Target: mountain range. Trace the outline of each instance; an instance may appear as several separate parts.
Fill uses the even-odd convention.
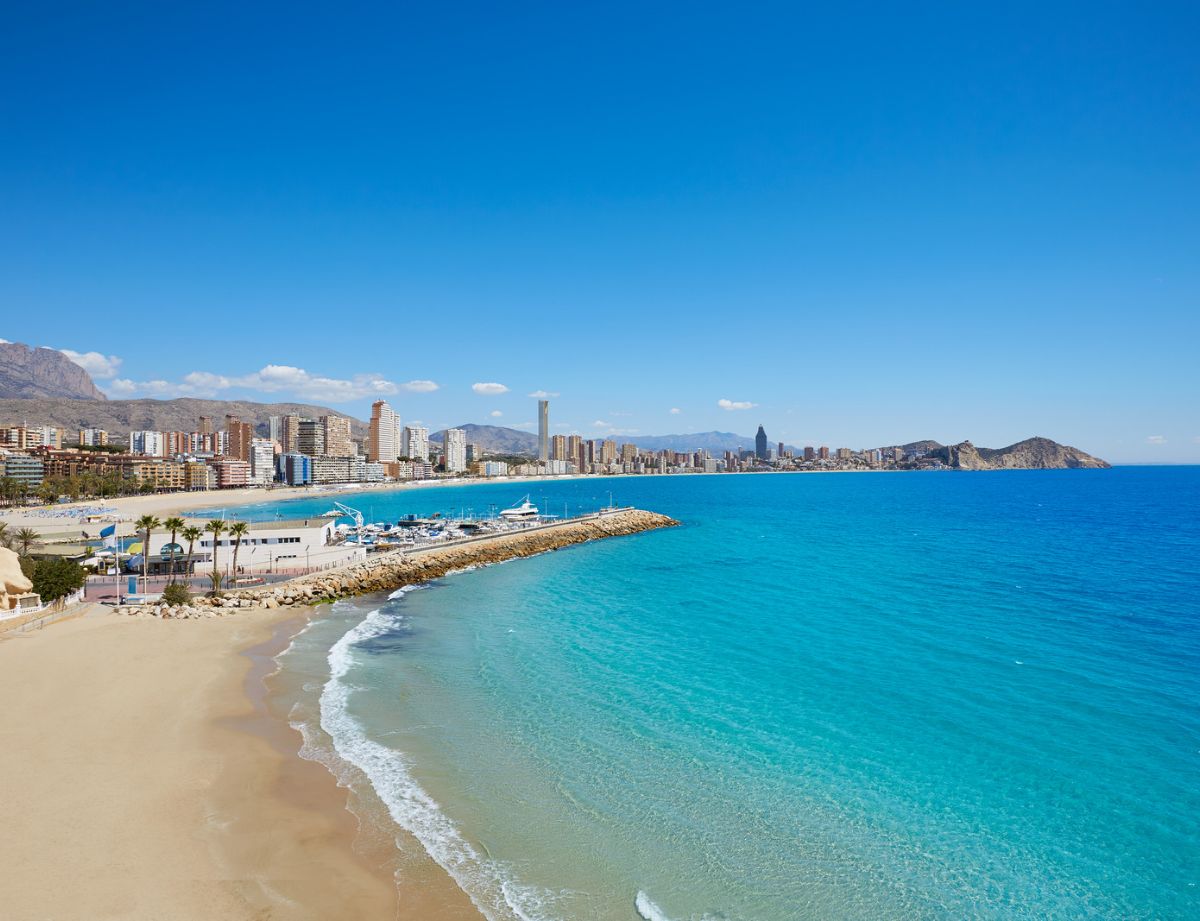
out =
[[[191,432],[197,430],[199,416],[211,417],[214,428],[224,427],[226,414],[237,415],[242,421],[254,424],[258,435],[267,436],[269,416],[293,414],[311,418],[327,415],[344,416],[351,419],[352,436],[361,439],[367,436],[368,424],[333,409],[310,404],[287,402],[272,403],[184,398],[176,399],[96,400],[39,398],[35,399],[0,399],[0,424],[17,424],[27,421],[30,425],[46,424],[67,428],[68,441],[73,441],[76,428],[91,427],[107,430],[117,441],[123,441],[130,430],[178,431]]]

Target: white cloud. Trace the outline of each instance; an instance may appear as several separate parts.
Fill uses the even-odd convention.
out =
[[[673,407],[668,412],[673,415],[678,415],[682,413],[681,409],[677,407]]]
[[[719,399],[718,406],[724,410],[728,411],[747,410],[755,407],[759,404],[747,401],[733,401],[726,399]]]
[[[524,428],[529,428],[531,429],[536,427],[536,423],[532,422],[523,422],[514,424],[509,427],[521,429]]]
[[[413,380],[400,385],[401,389],[411,392],[422,393],[433,392],[439,390],[439,385],[435,382],[431,380]]]
[[[1146,440],[1149,444],[1156,445],[1162,445],[1167,443],[1166,437],[1161,435],[1149,435]]]
[[[509,387],[502,384],[494,382],[486,382],[484,383],[473,383],[472,390],[476,393],[482,395],[497,395],[509,392]]]
[[[538,389],[528,394],[529,398],[545,399],[552,398],[556,398],[560,396],[560,393],[556,392],[550,392]]]
[[[0,338],[0,344],[10,344],[10,340]]]
[[[490,412],[490,417],[495,418],[499,418],[503,416],[502,412],[498,410],[494,410]]]
[[[81,353],[68,349],[60,349],[59,351],[71,361],[84,369],[94,378],[102,380],[114,379],[118,374],[123,360],[116,356],[107,356],[95,351]]]
[[[593,427],[603,430],[603,434],[610,436],[625,435],[636,435],[640,431],[636,428],[621,428],[615,427],[612,423],[602,420],[597,420],[592,423]]]
[[[231,377],[204,371],[192,371],[176,383],[163,380],[135,381],[128,379],[114,379],[105,387],[111,396],[185,397],[213,397],[226,390],[240,389],[270,394],[285,393],[302,399],[325,403],[348,402],[369,397],[393,395],[400,391],[396,384],[376,374],[359,374],[347,380],[314,375],[301,368],[282,365],[267,365],[258,371],[239,377]]]

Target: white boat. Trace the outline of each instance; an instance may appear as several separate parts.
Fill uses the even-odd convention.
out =
[[[530,498],[527,494],[522,501],[507,509],[500,511],[500,518],[505,521],[515,522],[536,520],[539,516],[539,511],[537,507],[531,503]]]

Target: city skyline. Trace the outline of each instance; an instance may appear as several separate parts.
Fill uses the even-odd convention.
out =
[[[305,401],[366,418],[379,397],[432,430],[469,421],[536,430],[536,393],[556,394],[556,431],[629,435],[767,429],[787,443],[884,444],[917,438],[1005,445],[1039,434],[1118,462],[1200,462],[1200,400],[1191,370],[1200,323],[1196,246],[1200,239],[1200,79],[1191,45],[1198,13],[1182,3],[1142,10],[1069,3],[1046,9],[871,10],[869,17],[769,4],[734,15],[715,8],[606,6],[605,14],[383,9],[331,20],[267,4],[227,28],[228,11],[156,8],[126,22],[29,8],[12,17],[1,74],[21,90],[2,102],[11,139],[0,152],[6,204],[0,223],[0,338],[66,350],[112,398],[191,396]],[[215,336],[181,349],[178,330],[203,323]]]

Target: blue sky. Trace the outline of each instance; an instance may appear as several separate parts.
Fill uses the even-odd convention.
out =
[[[319,401],[365,417],[373,394],[383,392],[407,422],[532,424],[535,391],[552,392],[555,424],[590,434],[729,430],[804,443],[862,447],[927,437],[997,446],[1039,433],[1117,461],[1200,461],[1200,16],[1191,4],[1029,4],[1025,5],[741,4],[308,5],[136,4],[8,10],[0,51],[0,338],[76,351],[111,395],[202,395]]]

